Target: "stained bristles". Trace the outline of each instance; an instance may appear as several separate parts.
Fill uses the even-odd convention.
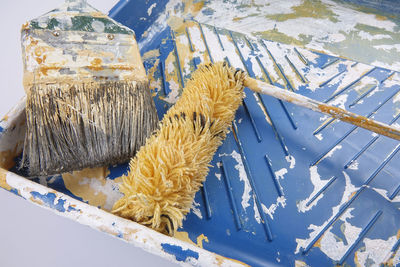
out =
[[[127,162],[145,142],[146,138],[156,129],[158,121],[157,116],[147,83],[125,82],[113,82],[82,84],[41,85],[31,88],[28,94],[26,107],[27,121],[27,130],[21,167],[27,167],[29,176],[50,175],[90,167]]]
[[[189,211],[195,195],[204,181],[208,172],[209,163],[212,159],[215,152],[225,137],[237,109],[242,103],[244,74],[234,74],[235,70],[219,63],[214,65],[203,66],[193,73],[192,79],[188,81],[180,99],[165,115],[157,132],[146,141],[146,145],[142,147],[131,161],[128,175],[124,176],[120,191],[125,195],[113,206],[113,212],[118,215],[135,221],[167,234],[173,235],[177,228],[181,226],[183,218]]]

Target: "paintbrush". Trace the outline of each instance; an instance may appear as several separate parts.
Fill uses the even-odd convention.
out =
[[[90,167],[127,162],[156,127],[158,122],[155,106],[148,86],[148,82],[133,31],[113,20],[87,4],[85,0],[67,0],[63,6],[26,23],[21,29],[24,70],[23,82],[27,97],[26,104],[27,129],[21,166],[27,168],[28,176],[49,175]]]

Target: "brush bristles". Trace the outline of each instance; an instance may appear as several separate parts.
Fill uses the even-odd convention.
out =
[[[243,93],[243,72],[237,72],[223,64],[202,66],[194,73],[176,104],[166,113],[156,133],[147,140],[146,145],[142,147],[131,161],[129,174],[123,177],[123,182],[120,186],[120,191],[125,195],[113,206],[113,213],[151,227],[156,230],[164,233],[173,234],[177,228],[182,226],[182,220],[189,211],[195,195],[207,176],[209,164],[222,141],[225,137],[237,109],[241,104]]]
[[[29,176],[52,175],[79,169],[127,162],[144,143],[147,137],[156,129],[158,122],[157,114],[151,96],[147,82],[117,81],[116,82],[63,84],[37,85],[29,90],[26,103],[27,129],[21,166],[27,168]]]

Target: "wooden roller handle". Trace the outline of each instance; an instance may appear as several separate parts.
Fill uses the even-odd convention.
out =
[[[269,95],[282,100],[288,102],[319,112],[329,115],[334,118],[357,126],[394,139],[400,140],[400,129],[374,120],[348,111],[342,108],[336,107],[317,101],[296,93],[286,90],[280,88],[252,78],[247,76],[244,81],[244,86],[249,88],[254,91],[263,94]]]

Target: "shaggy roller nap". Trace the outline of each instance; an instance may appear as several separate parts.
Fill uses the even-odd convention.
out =
[[[214,154],[225,138],[237,110],[242,102],[243,94],[243,81],[246,75],[241,71],[237,71],[223,63],[219,63],[212,65],[204,65],[194,72],[187,84],[180,98],[173,107],[168,110],[160,124],[159,129],[149,138],[130,163],[130,171],[124,178],[119,190],[125,195],[116,202],[113,208],[113,213],[150,227],[161,232],[173,235],[177,228],[182,227],[182,220],[189,211],[195,195],[202,185],[208,173],[209,163],[212,159]]]

